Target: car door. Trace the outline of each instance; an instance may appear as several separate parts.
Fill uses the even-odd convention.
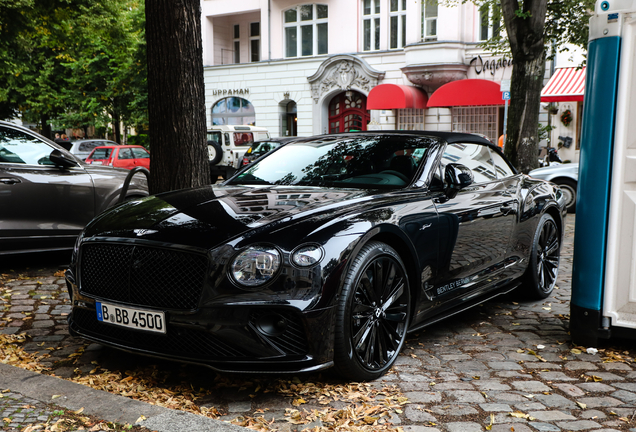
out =
[[[513,229],[516,211],[510,200],[510,189],[498,178],[490,147],[479,144],[449,144],[441,157],[440,170],[442,177],[446,164],[453,163],[463,165],[470,169],[474,177],[474,183],[460,191],[452,198],[445,194],[440,195],[435,201],[441,224],[444,231],[440,233],[439,258],[439,265],[435,283],[428,287],[429,298],[438,298],[440,302],[458,297],[467,299],[495,286],[507,264],[507,259],[511,234]]]
[[[80,166],[62,169],[53,165],[49,156],[54,147],[41,139],[24,131],[6,126],[0,126],[0,254],[4,251],[50,249],[72,247],[74,240],[86,223],[94,217],[95,200],[91,176]],[[74,157],[67,152],[69,159]]]
[[[143,148],[132,147],[131,150],[133,154],[134,160],[134,166],[140,166],[144,167],[149,170],[150,166],[150,156],[147,150]]]
[[[133,154],[130,148],[127,147],[123,148],[116,148],[113,150],[117,153],[113,157],[114,162],[113,166],[127,169],[131,169],[135,167]]]

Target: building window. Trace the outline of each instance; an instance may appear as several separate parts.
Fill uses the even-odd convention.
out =
[[[250,23],[250,53],[251,61],[254,62],[260,61],[260,22]]]
[[[433,40],[437,40],[437,28],[438,6],[438,0],[422,0],[422,40],[427,41]]]
[[[311,4],[309,5],[301,5],[284,11],[285,57],[309,56],[327,54],[328,50],[328,5]]]
[[[234,58],[234,63],[240,63],[240,26],[237,24],[233,26],[233,36],[234,42],[233,40],[234,50],[233,56]]]
[[[424,130],[424,109],[397,109],[397,130]]]
[[[380,50],[380,0],[362,0],[363,18],[362,27],[363,35],[363,51]]]
[[[219,100],[212,108],[212,125],[255,125],[255,112],[254,107],[248,100],[238,97],[230,97]]]
[[[477,106],[473,107],[452,107],[452,131],[457,132],[474,133],[487,136],[493,142],[497,142],[499,127],[499,107],[495,106]]]
[[[281,123],[281,136],[297,136],[297,105],[295,101],[290,101],[282,107],[284,111],[282,114]]]
[[[403,48],[406,44],[406,0],[390,0],[390,14],[389,18],[390,22],[390,33],[389,48],[392,49]]]
[[[501,27],[501,11],[499,7],[486,4],[480,8],[480,31],[479,40],[484,41],[498,35]]]

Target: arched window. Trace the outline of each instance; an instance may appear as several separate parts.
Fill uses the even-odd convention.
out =
[[[328,50],[328,5],[312,4],[302,5],[284,11],[285,53],[285,57],[311,56],[323,54],[327,54]]]
[[[248,100],[238,97],[230,97],[219,100],[212,108],[212,125],[255,125],[255,112],[254,107]]]
[[[297,104],[293,101],[289,101],[289,102],[281,104],[281,136],[297,136]]]

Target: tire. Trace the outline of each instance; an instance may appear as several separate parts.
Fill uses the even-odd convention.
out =
[[[524,288],[523,293],[525,297],[532,299],[545,299],[551,294],[556,284],[557,277],[560,258],[561,238],[557,225],[552,216],[546,213],[541,217],[534,235],[530,258],[528,267],[524,276]]]
[[[576,208],[577,190],[577,182],[573,180],[569,179],[555,179],[553,182],[559,186],[562,190],[566,199],[566,206],[568,213],[575,213]]]
[[[207,141],[208,149],[209,161],[211,165],[214,165],[221,161],[223,154],[223,150],[221,146],[215,141]]]
[[[396,251],[386,244],[378,242],[371,242],[362,248],[349,270],[338,302],[335,335],[335,352],[334,357],[336,370],[343,377],[350,380],[363,381],[376,379],[386,373],[396,361],[405,339],[411,314],[411,294],[405,266]]]

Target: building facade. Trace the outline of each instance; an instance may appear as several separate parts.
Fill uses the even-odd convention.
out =
[[[206,112],[208,124],[252,124],[268,128],[272,136],[299,136],[367,129],[464,131],[484,134],[495,142],[503,132],[503,103],[500,82],[510,77],[512,66],[509,58],[492,56],[478,47],[479,43],[501,29],[501,19],[497,14],[469,2],[447,7],[434,0],[318,0],[314,2],[299,0],[202,0],[202,25],[204,72],[206,91]]]
[[[585,85],[585,73],[586,69],[583,65],[586,58],[586,51],[574,46],[568,46],[566,51],[562,51],[556,54],[554,64],[550,73],[550,79],[543,88],[541,97],[542,105],[548,114],[547,124],[552,127],[550,134],[550,146],[557,148],[559,156],[563,161],[578,162],[580,153],[581,131],[583,120],[583,105]]]

